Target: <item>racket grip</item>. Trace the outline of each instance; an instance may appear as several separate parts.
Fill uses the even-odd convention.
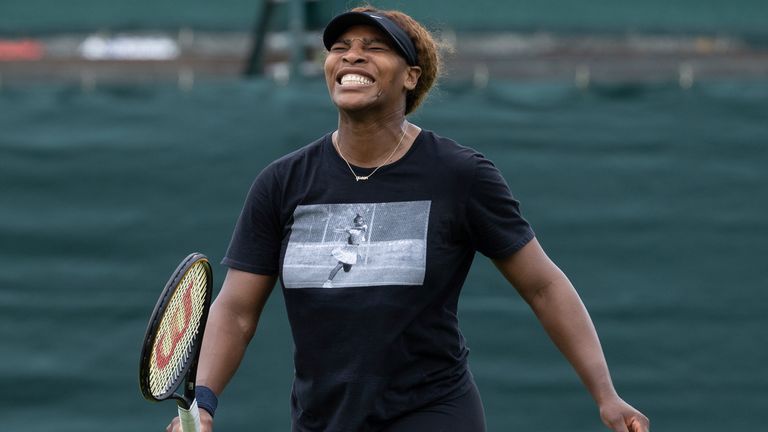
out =
[[[185,409],[179,406],[178,411],[182,432],[200,432],[201,426],[199,410],[196,399],[191,404],[189,409]]]

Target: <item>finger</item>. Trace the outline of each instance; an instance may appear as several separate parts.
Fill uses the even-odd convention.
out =
[[[610,425],[611,429],[615,432],[630,432],[623,418],[621,418],[614,420]]]
[[[643,417],[639,418],[635,417],[632,417],[629,422],[629,432],[649,432],[649,420],[643,416]]]
[[[166,432],[173,432],[177,430],[176,427],[176,426],[179,422],[178,416],[177,418],[176,416],[166,428]]]

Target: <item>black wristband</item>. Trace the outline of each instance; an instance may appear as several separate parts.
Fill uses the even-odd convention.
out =
[[[216,395],[210,388],[203,386],[196,386],[195,391],[195,396],[197,403],[198,407],[207,411],[213,417],[215,413],[218,403],[218,399]]]

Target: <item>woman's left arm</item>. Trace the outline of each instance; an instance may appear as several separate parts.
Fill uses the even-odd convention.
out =
[[[614,388],[603,352],[593,323],[584,305],[574,287],[562,271],[551,261],[535,238],[517,252],[506,258],[494,260],[495,264],[508,281],[514,286],[533,311],[554,343],[574,368],[580,378],[597,403],[603,422],[612,430],[618,432],[645,432],[649,430],[649,422],[648,418],[621,399]]]

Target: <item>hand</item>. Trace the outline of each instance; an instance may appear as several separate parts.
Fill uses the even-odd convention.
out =
[[[605,425],[615,432],[649,432],[649,419],[644,415],[621,399],[618,397],[600,405],[600,416]]]
[[[213,432],[213,419],[209,412],[204,409],[199,409],[200,417],[201,428],[200,432]],[[182,432],[179,417],[175,417],[171,422],[166,428],[166,432]]]

